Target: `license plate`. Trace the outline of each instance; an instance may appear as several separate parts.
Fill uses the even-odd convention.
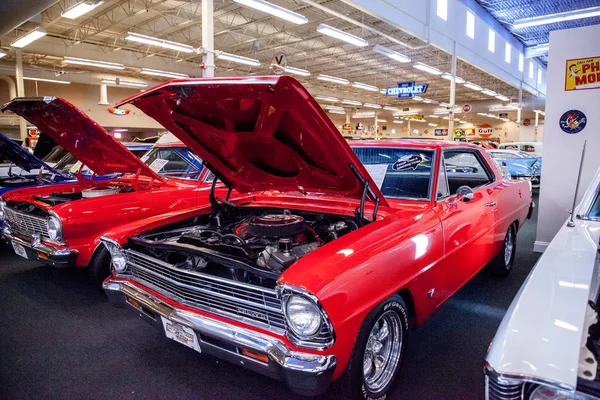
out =
[[[16,254],[26,259],[28,258],[25,248],[22,245],[12,242],[12,246]]]
[[[195,350],[201,353],[199,342],[196,333],[190,328],[175,322],[169,320],[161,316],[162,321],[166,336],[171,339]]]

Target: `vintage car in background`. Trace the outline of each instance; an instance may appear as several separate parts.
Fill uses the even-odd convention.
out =
[[[600,399],[600,374],[598,368],[600,360],[600,328],[598,310],[600,288],[598,247],[600,240],[600,169],[575,211],[575,216],[563,225],[536,264],[507,311],[493,340],[486,359],[485,372],[487,400],[521,399],[526,400],[585,400]]]
[[[508,143],[503,143],[499,145],[498,150],[514,150],[529,153],[535,157],[542,157],[543,151],[543,142],[506,142]]]
[[[176,342],[283,381],[298,394],[313,395],[325,392],[332,381],[339,380],[344,399],[384,399],[392,389],[406,347],[408,330],[417,326],[488,263],[494,274],[506,276],[513,268],[517,231],[523,226],[531,206],[531,193],[528,183],[503,180],[491,157],[482,148],[468,144],[422,140],[355,142],[352,149],[308,91],[293,78],[286,76],[176,80],[154,87],[120,103],[136,105],[184,142],[226,186],[240,194],[224,200],[210,193],[210,205],[135,221],[114,229],[102,239],[111,252],[113,272],[103,285],[113,305],[130,308]]]
[[[38,260],[55,267],[88,266],[91,279],[99,285],[109,273],[108,253],[99,238],[101,234],[120,224],[139,219],[206,203],[208,199],[206,190],[202,190],[202,183],[207,174],[200,161],[183,146],[169,145],[168,152],[157,146],[148,155],[161,154],[148,166],[96,123],[74,106],[58,97],[16,99],[6,105],[3,110],[10,110],[26,119],[47,134],[79,160],[81,166],[76,174],[77,181],[48,186],[13,190],[3,195],[0,205],[4,217],[3,238],[11,242],[15,252],[22,257]],[[113,174],[120,174],[114,178],[106,180],[96,180],[95,176],[104,176]],[[86,167],[94,172],[89,178],[81,174]]]
[[[542,161],[541,157],[536,157],[531,153],[513,150],[489,150],[492,158],[506,165],[512,178],[518,180],[530,180],[533,188],[539,188],[541,181],[541,173]]]

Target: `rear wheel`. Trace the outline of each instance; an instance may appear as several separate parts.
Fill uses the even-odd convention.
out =
[[[516,236],[517,236],[515,224],[512,224],[506,232],[503,245],[501,251],[494,257],[490,263],[490,270],[493,275],[501,277],[508,276],[512,270],[515,258],[517,241]]]
[[[393,389],[396,378],[399,371],[404,350],[406,345],[408,328],[408,310],[404,301],[399,295],[394,295],[379,305],[369,313],[362,325],[349,363],[338,384],[344,399],[367,399],[372,400],[385,399]]]
[[[110,271],[111,257],[109,252],[103,244],[90,263],[88,265],[88,275],[92,284],[97,288],[101,290],[103,281],[110,275]]]

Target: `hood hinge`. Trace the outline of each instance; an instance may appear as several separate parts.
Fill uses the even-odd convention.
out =
[[[355,216],[357,220],[358,225],[362,226],[364,219],[364,212],[365,204],[367,196],[369,196],[375,204],[372,217],[373,223],[376,219],[380,202],[380,198],[377,196],[375,194],[369,185],[369,180],[365,178],[361,175],[357,169],[354,164],[349,164],[350,167],[364,187],[363,192],[361,198],[360,206],[355,209]]]

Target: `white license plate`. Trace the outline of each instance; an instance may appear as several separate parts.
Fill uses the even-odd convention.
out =
[[[161,316],[162,321],[166,336],[171,339],[195,350],[201,353],[199,342],[196,333],[190,328],[175,322],[169,320]]]
[[[16,254],[26,259],[28,258],[25,248],[22,245],[12,242],[12,246]]]

